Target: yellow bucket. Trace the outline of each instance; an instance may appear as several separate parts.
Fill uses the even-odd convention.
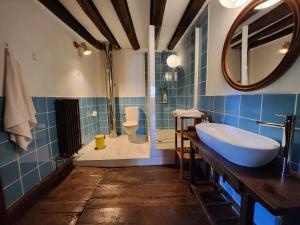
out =
[[[105,147],[105,135],[103,135],[99,134],[101,135],[96,135],[95,138],[96,147],[95,150],[97,150],[104,149]]]

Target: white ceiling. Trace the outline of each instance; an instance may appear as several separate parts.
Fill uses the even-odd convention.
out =
[[[184,12],[189,0],[167,0],[160,34],[158,44],[158,50],[165,50]],[[150,0],[127,0],[136,34],[141,48],[141,50],[147,50],[148,46],[148,27],[150,23]],[[121,47],[122,48],[132,49],[131,45],[110,0],[92,0],[111,31]],[[78,21],[81,24],[99,41],[108,41],[79,6],[76,0],[59,0],[66,8]]]
[[[179,22],[189,2],[189,0],[184,0],[176,1],[176,4],[174,4],[174,0],[167,0],[161,29],[158,44],[158,50],[162,50],[166,49],[172,37],[173,33],[174,33]]]

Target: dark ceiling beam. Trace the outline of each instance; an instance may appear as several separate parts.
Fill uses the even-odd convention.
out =
[[[104,44],[95,39],[71,14],[58,0],[40,0],[38,1],[42,4],[50,11],[77,33],[84,39],[96,48],[99,49],[103,49],[105,48]]]
[[[136,34],[132,20],[128,5],[127,0],[111,0],[111,2],[115,10],[122,25],[124,30],[126,33],[130,43],[131,43],[132,48],[136,50],[140,49],[140,47]]]
[[[205,2],[205,0],[190,0],[180,21],[168,45],[168,50],[172,50],[176,45],[183,35],[193,20],[198,13],[201,8]]]
[[[158,38],[159,33],[161,29],[163,18],[164,13],[166,4],[166,0],[151,0],[150,15],[150,25],[154,25],[155,27],[155,40],[159,39]]]
[[[265,29],[262,30],[257,33],[256,33],[250,37],[249,36],[248,43],[250,44],[270,35],[271,35],[291,26],[294,25],[294,19],[293,15],[291,15],[273,24]],[[233,44],[232,47],[234,48],[238,48],[241,46],[241,42],[236,43],[238,44]]]
[[[277,39],[281,38],[290,34],[294,32],[294,27],[289,27],[285,29],[270,36],[266,38],[258,40],[254,40],[253,42],[249,43],[249,49],[251,49],[259,46],[273,41]]]
[[[78,3],[82,9],[95,25],[99,30],[105,37],[110,43],[113,47],[113,48],[118,50],[122,48],[120,46],[119,44],[112,33],[97,9],[92,0],[77,0]]]
[[[292,13],[288,5],[284,3],[282,4],[281,4],[272,10],[268,13],[264,15],[250,24],[249,27],[248,33],[250,35],[255,32],[264,28],[265,27],[278,20],[280,20],[285,17]],[[233,38],[231,43],[234,43],[240,41],[242,37],[242,36],[241,32],[240,34],[236,36]]]
[[[274,24],[259,32],[249,38],[249,40],[250,44],[252,41],[253,40],[258,40],[275,33],[282,30],[283,29],[294,25],[294,18],[292,14],[291,16],[287,17],[284,19]]]

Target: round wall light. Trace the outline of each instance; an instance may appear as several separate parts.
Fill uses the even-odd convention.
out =
[[[227,8],[235,8],[241,6],[247,2],[249,1],[247,0],[220,0],[218,1],[222,4],[221,5]]]
[[[169,56],[168,55],[167,61],[167,65],[172,68],[175,68],[179,66],[180,61],[177,55],[173,54]]]

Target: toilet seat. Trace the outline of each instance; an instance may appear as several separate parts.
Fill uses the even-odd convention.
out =
[[[136,121],[127,121],[123,123],[123,126],[126,127],[133,127],[138,125],[138,122]]]

